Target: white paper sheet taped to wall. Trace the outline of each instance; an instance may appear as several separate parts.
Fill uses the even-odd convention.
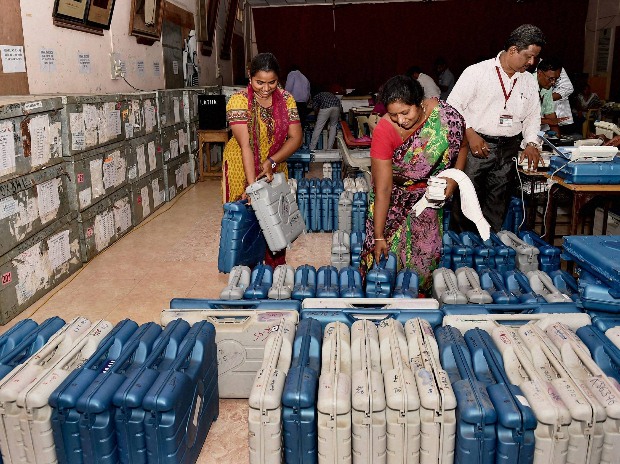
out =
[[[51,270],[53,271],[61,266],[71,258],[71,251],[69,237],[69,230],[65,230],[52,236],[47,240],[48,250],[48,254]]]
[[[140,177],[144,176],[147,172],[145,152],[145,147],[142,143],[142,145],[140,145],[136,148],[137,158],[138,176]]]
[[[155,145],[154,141],[150,141],[152,142],[149,142],[147,147],[148,153],[149,171],[151,171],[155,170],[157,166],[156,159]]]
[[[40,166],[48,162],[51,157],[50,122],[49,115],[46,114],[42,115],[36,116],[29,120],[29,129],[31,141],[31,162],[33,166]]]
[[[55,218],[60,205],[60,199],[59,190],[61,183],[61,178],[55,178],[36,186],[37,190],[37,195],[39,215],[42,223],[44,224]]]
[[[11,122],[7,122],[3,123],[0,123],[0,176],[9,174],[15,171],[16,164],[15,135],[13,130],[13,126]]]
[[[129,202],[127,196],[115,202],[114,207],[114,220],[115,228],[118,232],[122,234],[131,227],[131,210]]]
[[[142,217],[145,218],[150,214],[150,202],[148,185],[142,187],[140,193],[142,205]]]
[[[86,148],[85,131],[85,123],[83,113],[70,113],[69,118],[70,126],[70,130],[72,138],[72,142],[71,149],[74,151],[81,151]]]

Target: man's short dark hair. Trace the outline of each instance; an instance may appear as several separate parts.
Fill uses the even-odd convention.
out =
[[[519,52],[528,48],[529,46],[534,45],[542,47],[546,44],[546,39],[541,29],[536,26],[529,24],[525,24],[520,26],[511,33],[505,44],[505,51],[508,51],[510,47],[515,46]]]
[[[537,67],[537,70],[544,72],[551,70],[554,71],[561,70],[562,66],[557,58],[545,58],[545,59],[541,61]]]

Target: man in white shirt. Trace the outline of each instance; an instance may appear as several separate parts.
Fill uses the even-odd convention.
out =
[[[421,72],[421,68],[417,66],[413,66],[407,71],[407,75],[415,79],[420,83],[424,90],[424,98],[439,98],[440,94],[440,90],[439,88],[432,78],[432,77]]]
[[[451,91],[454,86],[455,82],[455,76],[448,67],[446,61],[442,58],[438,58],[435,64],[438,75],[438,85],[441,91],[440,98],[442,100],[447,100]]]
[[[565,118],[560,124],[561,126],[573,124],[573,120],[572,113],[569,101],[569,96],[573,93],[574,89],[572,84],[564,68],[562,66],[559,79],[554,83],[552,96],[555,103],[555,113],[558,119]]]
[[[538,27],[526,24],[514,30],[506,42],[504,49],[494,58],[472,65],[465,70],[456,83],[447,102],[462,114],[466,123],[466,139],[469,145],[469,150],[465,172],[473,182],[485,217],[495,231],[501,230],[516,176],[516,159],[519,147],[523,148],[519,161],[528,158],[528,169],[536,168],[540,159],[540,146],[537,135],[540,128],[540,105],[537,80],[526,70],[532,64],[546,42],[543,33]],[[475,230],[474,226],[463,217],[458,204],[452,209],[456,227],[468,230]]]

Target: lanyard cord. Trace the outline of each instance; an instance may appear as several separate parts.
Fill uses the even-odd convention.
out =
[[[505,111],[506,109],[508,100],[512,94],[518,78],[514,78],[516,79],[512,82],[511,88],[509,93],[507,93],[501,76],[500,71],[498,66],[495,66],[496,70],[499,81],[501,85],[505,100],[504,109]]]

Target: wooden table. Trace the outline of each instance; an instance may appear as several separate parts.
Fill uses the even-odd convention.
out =
[[[566,183],[563,179],[553,176],[553,183],[550,187],[549,193],[548,210],[545,222],[545,236],[547,241],[552,244],[555,236],[555,230],[557,211],[556,194],[562,188],[572,196],[572,206],[570,216],[570,235],[576,235],[578,231],[578,227],[580,223],[579,219],[583,208],[587,203],[597,197],[602,197],[606,199],[605,203],[603,220],[604,227],[603,234],[606,234],[605,227],[607,223],[608,212],[612,197],[620,196],[620,185],[584,184],[576,184]],[[545,178],[551,179],[550,174],[546,173]]]
[[[198,130],[198,173],[201,181],[205,180],[210,177],[221,177],[221,163],[219,169],[212,169],[211,160],[211,152],[210,147],[211,143],[221,143],[226,144],[230,137],[230,129],[222,129],[218,130]],[[206,170],[205,167],[205,160],[206,162]]]

